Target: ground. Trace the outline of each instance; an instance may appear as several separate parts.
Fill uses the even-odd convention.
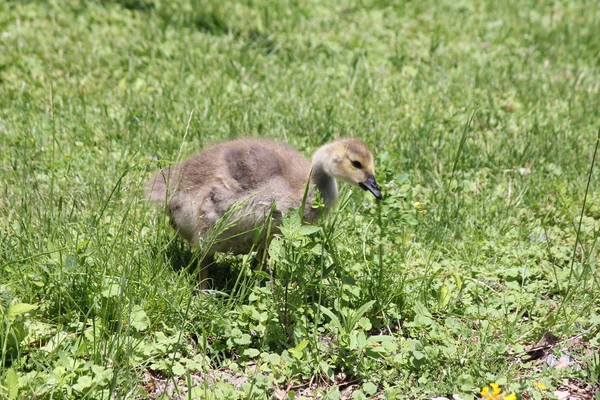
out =
[[[6,399],[281,398],[513,398],[594,398],[600,378],[600,276],[597,267],[600,197],[597,147],[600,113],[600,3],[592,1],[483,0],[363,1],[173,0],[10,0],[0,3],[0,395]],[[380,203],[363,191],[342,185],[342,196],[333,212],[314,226],[302,226],[293,212],[270,247],[266,265],[263,253],[218,256],[213,293],[200,293],[195,269],[202,247],[194,253],[173,232],[162,211],[142,200],[143,185],[155,169],[178,161],[211,143],[242,136],[277,138],[309,156],[322,143],[343,136],[361,137],[375,153],[376,175],[385,197]]]

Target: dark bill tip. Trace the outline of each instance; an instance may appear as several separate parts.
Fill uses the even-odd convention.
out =
[[[374,176],[373,175],[369,175],[367,179],[363,182],[360,182],[359,185],[363,190],[366,190],[370,191],[379,201],[382,197],[382,195],[379,186],[378,186]]]

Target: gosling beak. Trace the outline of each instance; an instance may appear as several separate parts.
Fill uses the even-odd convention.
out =
[[[371,192],[377,199],[381,199],[382,195],[379,187],[377,184],[375,177],[372,175],[368,175],[367,179],[363,182],[360,182],[359,185],[363,190],[367,190]]]

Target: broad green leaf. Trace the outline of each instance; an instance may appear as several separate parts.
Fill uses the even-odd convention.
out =
[[[396,350],[398,346],[397,340],[393,337],[388,335],[375,335],[368,338],[367,341],[368,344],[373,345],[378,343],[382,346],[384,350],[388,352],[392,352]]]
[[[298,229],[302,226],[300,220],[299,216],[295,213],[290,213],[284,220],[282,225],[280,229],[281,233],[287,238],[294,239],[296,238]]]
[[[461,375],[460,375],[457,380],[457,385],[460,385],[461,390],[468,391],[472,391],[475,386],[474,382],[474,378],[470,375],[466,373],[465,373]]]
[[[368,347],[365,349],[365,353],[368,357],[376,359],[379,359],[383,357],[387,354],[390,354],[381,346],[377,346],[375,347]]]
[[[231,331],[231,336],[233,337],[237,337],[242,335],[243,334],[241,330],[238,328],[233,328]]]
[[[247,345],[251,343],[251,336],[248,334],[242,334],[242,335],[238,337],[233,339],[235,343],[236,343],[239,345]]]
[[[414,305],[413,307],[414,313],[415,311],[416,316],[423,316],[431,318],[432,316],[430,312],[428,310],[421,302],[417,301]]]
[[[82,392],[91,387],[94,383],[93,378],[88,375],[83,375],[78,378],[77,383],[72,388],[79,392]]]
[[[444,285],[439,289],[438,302],[438,307],[442,309],[444,309],[448,304],[450,302],[451,296],[450,290],[448,286]]]
[[[312,253],[318,255],[327,254],[327,252],[323,250],[323,246],[319,243],[318,243],[314,245],[311,250]]]
[[[112,368],[107,368],[103,366],[97,365],[92,365],[91,367],[92,371],[94,374],[94,379],[98,382],[107,380],[111,378],[113,372]]]
[[[365,313],[369,311],[375,302],[375,300],[373,300],[368,302],[363,305],[357,310],[352,314],[352,318],[348,321],[349,323],[347,327],[348,330],[352,330],[355,329],[358,322],[364,315]]]
[[[322,229],[318,226],[310,225],[301,225],[298,230],[298,234],[302,236],[307,236],[319,231]]]
[[[303,351],[307,346],[309,342],[307,341],[309,340],[303,340],[296,345],[294,349],[290,349],[288,350],[293,356],[295,358],[299,360],[301,359],[303,355]]]
[[[417,327],[428,326],[432,324],[433,322],[432,316],[425,306],[421,303],[417,301],[413,307],[414,313],[415,311],[414,323]]]
[[[278,261],[285,256],[284,255],[283,240],[279,237],[275,237],[271,242],[269,246],[269,254],[270,258],[274,261]]]
[[[309,342],[307,341],[309,340],[303,340],[295,346],[294,350],[297,351],[303,351],[307,346]]]
[[[150,324],[150,321],[147,315],[141,306],[133,306],[132,311],[130,317],[130,324],[139,332],[147,330]]]
[[[186,369],[181,363],[177,362],[175,362],[172,367],[172,372],[174,376],[181,376],[185,374],[186,373]]]
[[[388,335],[373,335],[368,338],[367,342],[370,343],[377,343],[390,342],[395,343],[397,339],[392,336]]]
[[[358,347],[357,340],[356,335],[357,337],[357,332],[350,332],[350,334],[348,336],[349,344],[348,342],[347,347],[351,350],[356,350]]]
[[[66,340],[69,335],[67,332],[63,331],[58,331],[46,344],[46,345],[41,348],[43,350],[48,352],[52,352],[56,349]]]
[[[356,336],[357,336],[357,345],[359,349],[363,349],[367,345],[367,341],[365,333],[363,331],[359,331]]]
[[[459,291],[462,289],[463,281],[461,277],[458,273],[454,272],[452,275],[456,283],[457,290]]]
[[[7,396],[9,400],[13,400],[17,398],[18,392],[18,376],[13,368],[9,368],[5,377],[3,385],[7,388]]]
[[[321,305],[320,304],[321,311],[330,318],[335,327],[337,328],[340,333],[344,331],[343,330],[341,323],[339,319],[332,311],[325,307]]]
[[[372,325],[369,319],[364,317],[361,317],[358,322],[358,326],[359,326],[366,331],[368,331],[372,329]]]
[[[412,355],[415,359],[420,360],[425,358],[427,356],[422,352],[417,350],[413,350],[415,351],[412,351]]]
[[[334,372],[332,368],[329,364],[324,361],[321,361],[319,364],[320,368],[324,375],[328,377],[331,381],[333,381],[335,377]]]
[[[249,358],[253,358],[257,357],[260,353],[260,351],[256,349],[253,348],[249,348],[244,350],[243,354],[249,357]]]
[[[270,353],[268,357],[269,362],[273,364],[279,364],[281,360],[281,358],[278,354],[274,353]]]
[[[362,385],[362,389],[366,394],[370,395],[374,395],[377,391],[377,385],[371,382],[367,382]]]
[[[101,295],[106,298],[115,297],[119,296],[121,288],[120,284],[115,283],[111,283],[106,286],[105,287],[102,292]]]
[[[14,322],[15,318],[18,316],[33,310],[37,309],[38,307],[37,305],[24,303],[17,303],[19,304],[14,304],[10,305],[8,312],[8,319],[10,323]]]

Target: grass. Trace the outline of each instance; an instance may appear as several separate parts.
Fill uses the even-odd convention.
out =
[[[522,399],[552,398],[556,390],[593,396],[600,379],[600,278],[597,267],[600,202],[595,150],[600,119],[600,5],[592,1],[319,1],[79,0],[8,1],[0,4],[0,392],[4,398],[260,398],[275,397],[430,398],[435,396],[476,398],[491,381]],[[311,229],[292,217],[268,250],[275,272],[250,268],[256,255],[219,257],[218,292],[211,296],[198,295],[193,258],[160,213],[141,200],[142,189],[152,170],[195,152],[209,143],[241,136],[267,136],[287,142],[309,155],[322,143],[341,136],[361,136],[376,153],[377,176],[386,198],[380,203],[346,187],[337,210]],[[543,352],[530,349],[543,337],[551,342]],[[562,356],[570,365],[549,365]]]

